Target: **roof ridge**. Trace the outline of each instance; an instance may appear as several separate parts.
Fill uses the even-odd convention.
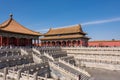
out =
[[[10,22],[14,19],[11,18],[5,21],[1,24],[0,28],[4,28],[10,24]],[[6,23],[6,24],[5,25],[5,23]]]
[[[75,24],[75,25],[63,26],[64,27],[53,28],[49,28],[49,30],[45,33],[43,34],[45,35],[51,31],[54,30],[64,29],[68,28],[77,27],[81,24]],[[80,27],[81,27],[81,26],[80,25]]]
[[[25,27],[12,18],[8,19],[10,20],[6,20],[9,22],[7,24],[2,26],[1,28],[3,28],[10,24],[10,23],[12,20],[16,22],[18,24],[22,26],[20,27],[22,27],[31,31],[36,33],[40,33],[41,32],[37,32],[32,30]],[[6,22],[6,21],[5,20],[5,22]]]
[[[87,33],[84,33],[80,24],[75,24],[77,25],[72,25],[65,27],[60,27],[62,28],[58,27],[60,28],[55,28],[49,29],[49,31],[43,35],[49,35],[62,34],[74,33],[78,33],[85,34]],[[64,31],[63,32],[63,30],[64,30]]]
[[[2,23],[1,25],[0,23],[0,28],[4,28],[4,27],[8,26],[13,19],[13,15],[12,14],[8,15],[10,16],[10,18]],[[4,24],[5,22],[6,24]],[[6,22],[7,22],[8,23],[6,23]],[[3,24],[5,25],[2,25]]]
[[[65,26],[53,28],[50,29],[58,29],[67,28],[79,26],[81,24],[76,24],[74,25]]]
[[[8,26],[12,23],[14,23],[20,26],[17,28],[21,27],[21,29],[26,30],[29,32],[33,32],[30,34],[37,35],[42,35],[42,33],[34,31],[30,29],[25,27],[18,22],[12,18],[12,14],[9,19],[5,21],[1,24],[0,25],[0,29],[3,30],[8,27],[10,27]],[[25,34],[29,34],[27,33],[25,32]],[[16,27],[17,27],[17,26],[16,25]],[[22,30],[22,32],[23,32],[23,31]]]

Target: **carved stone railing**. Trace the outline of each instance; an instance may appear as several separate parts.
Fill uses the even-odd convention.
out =
[[[76,75],[68,71],[56,64],[52,62],[49,62],[50,66],[61,71],[65,73],[65,74],[70,76],[76,80],[78,79],[78,75]]]
[[[40,51],[36,50],[38,49],[32,48],[33,51],[40,55],[41,55]]]
[[[66,65],[67,65],[72,68],[76,70],[89,77],[91,76],[89,73],[84,70],[79,68],[79,67],[73,65],[63,60],[59,59],[59,63],[60,62]]]
[[[93,50],[97,51],[95,50],[100,51],[98,50],[105,51],[119,51],[120,53],[120,47],[61,47],[61,49],[71,49],[69,50],[75,49],[88,50],[92,50],[95,51]]]
[[[28,55],[27,51],[23,50],[25,49],[20,48],[21,54],[23,55],[25,55],[23,54]]]
[[[44,55],[50,59],[54,61],[54,58],[48,54],[44,52]]]
[[[42,61],[37,55],[33,54],[32,53],[33,59],[33,61],[36,63],[41,63]]]
[[[21,76],[19,80],[34,80],[36,79],[34,79],[35,75],[32,75],[28,73],[21,73]],[[18,73],[18,71],[10,70],[8,70],[8,72],[7,77],[14,78],[17,80],[19,79],[17,79]],[[36,74],[37,79],[36,80],[43,80],[41,79],[46,80],[53,80],[55,79],[45,77],[37,76]],[[2,73],[0,73],[0,75],[5,75]]]
[[[67,50],[66,49],[67,53],[71,54],[69,53],[76,54],[81,54],[79,53],[83,54],[81,53],[86,54],[109,54],[113,55],[111,54],[115,55],[120,55],[119,52],[120,54],[120,51],[113,51],[115,52],[111,51],[89,51],[83,50],[85,51],[79,50],[80,51],[76,50]]]

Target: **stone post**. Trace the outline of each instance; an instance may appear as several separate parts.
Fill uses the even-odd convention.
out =
[[[4,68],[4,71],[3,80],[7,80],[6,77],[8,73],[8,69],[6,68]]]
[[[20,80],[21,74],[21,70],[22,69],[18,70],[17,75],[17,80]]]
[[[45,80],[47,80],[47,72],[45,75]]]
[[[32,80],[37,80],[37,76],[38,72],[35,72],[34,75],[34,79]]]
[[[29,80],[29,71],[27,71],[27,80]]]

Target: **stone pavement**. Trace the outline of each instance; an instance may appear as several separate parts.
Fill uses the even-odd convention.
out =
[[[86,68],[86,72],[87,70],[90,75],[91,73],[91,76],[93,76],[95,80],[120,80],[120,71],[112,71],[103,69],[93,68]]]

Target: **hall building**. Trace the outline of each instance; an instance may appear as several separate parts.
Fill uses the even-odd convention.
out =
[[[39,36],[43,35],[42,34],[38,32],[33,31],[29,29],[28,29],[17,22],[13,19],[13,15],[10,15],[10,18],[1,24],[0,25],[0,46],[11,46],[9,45],[14,46],[32,46],[34,41],[34,44],[38,44],[39,42]]]
[[[86,36],[87,33],[83,32],[81,25],[77,24],[79,25],[68,26],[70,27],[58,28],[54,29],[50,28],[48,32],[44,34],[44,36],[45,37],[41,38],[41,46],[65,46],[63,47],[72,46],[88,46],[88,40],[91,39]]]

